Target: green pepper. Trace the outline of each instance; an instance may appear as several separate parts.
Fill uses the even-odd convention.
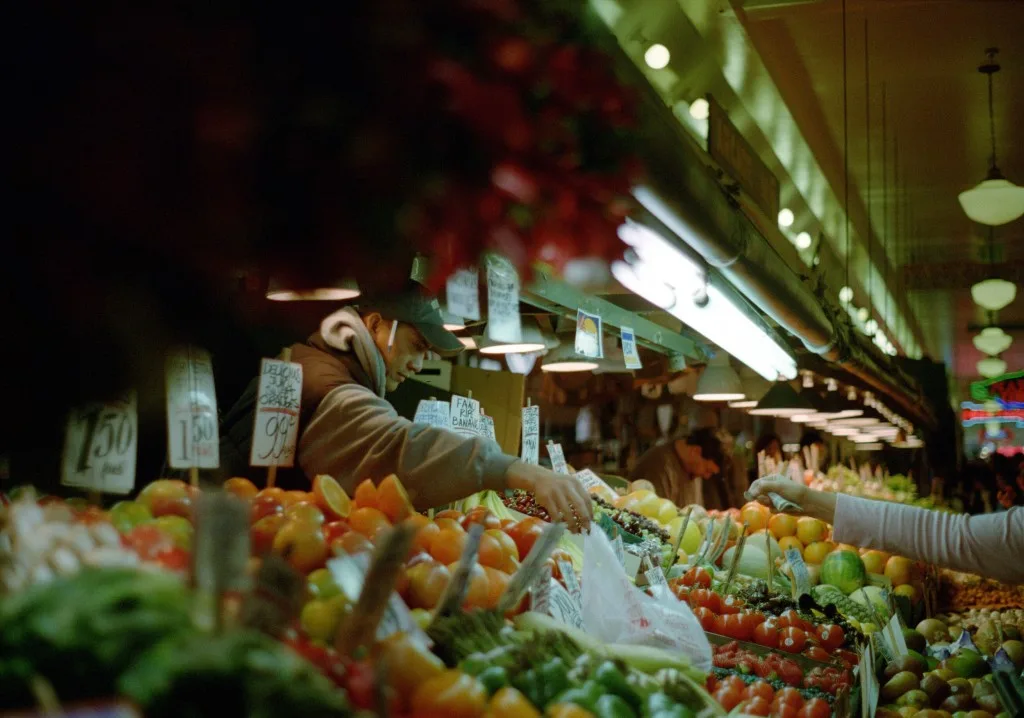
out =
[[[537,672],[533,669],[528,669],[517,676],[513,681],[513,686],[526,696],[528,700],[536,706],[540,706],[544,705],[543,700],[544,691],[542,682]]]
[[[695,718],[695,713],[689,708],[681,704],[676,703],[669,708],[651,714],[651,718]]]
[[[541,665],[537,672],[542,688],[543,702],[536,705],[544,706],[548,705],[554,697],[566,691],[571,685],[568,675],[569,671],[564,661],[558,657],[554,657]]]
[[[478,681],[482,684],[487,691],[489,695],[493,695],[500,689],[509,685],[509,675],[505,668],[498,666],[492,666],[479,673],[476,677]]]
[[[571,688],[556,696],[550,703],[555,704],[572,703],[593,713],[595,711],[597,702],[601,698],[604,691],[603,687],[597,682],[592,680],[588,680],[579,687]]]
[[[477,676],[489,667],[490,663],[487,659],[484,654],[478,653],[474,653],[465,658],[459,665],[460,670],[464,673],[471,676]]]
[[[661,691],[657,691],[648,697],[646,703],[646,713],[652,715],[656,714],[663,711],[669,711],[677,704],[670,697]]]
[[[595,705],[594,711],[596,718],[636,718],[637,715],[625,700],[616,695],[606,694],[599,699]]]
[[[634,710],[640,710],[642,702],[637,692],[628,683],[625,677],[612,661],[604,661],[598,666],[593,675],[593,679],[603,686],[608,692],[624,700]]]

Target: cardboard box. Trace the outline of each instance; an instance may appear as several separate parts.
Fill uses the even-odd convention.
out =
[[[524,404],[525,376],[508,372],[490,371],[461,366],[453,366],[451,377],[451,393],[466,396],[472,394],[472,398],[478,400],[485,413],[494,419],[497,441],[505,453],[514,456],[519,456],[521,436],[521,411]]]

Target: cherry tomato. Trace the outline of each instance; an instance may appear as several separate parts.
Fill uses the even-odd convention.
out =
[[[732,687],[726,686],[721,686],[713,695],[714,699],[727,711],[730,711],[740,703],[742,694],[741,692]]]
[[[830,718],[831,714],[831,708],[826,700],[819,698],[812,698],[806,702],[798,714],[800,718]]]
[[[745,602],[741,599],[733,595],[729,595],[721,599],[721,607],[719,612],[725,614],[734,614],[739,613],[741,609],[745,606]]]
[[[757,644],[771,648],[774,648],[778,646],[780,630],[774,620],[768,619],[756,627],[753,632],[753,641]]]
[[[804,706],[804,700],[798,689],[791,687],[785,687],[776,692],[773,702],[773,708],[777,705],[783,704],[791,706],[799,710]]]
[[[769,701],[759,697],[756,697],[747,701],[742,709],[743,714],[768,717],[772,706]]]
[[[803,655],[813,660],[827,663],[832,660],[831,654],[827,651],[817,646],[812,646],[803,650]]]
[[[828,624],[817,627],[817,634],[818,638],[821,642],[822,647],[829,651],[834,651],[842,645],[845,639],[845,634],[840,626],[833,624]]]
[[[857,653],[846,649],[839,649],[833,652],[838,659],[843,661],[851,666],[855,666],[859,664],[859,657]]]
[[[680,583],[676,585],[673,589],[675,596],[681,601],[689,603],[690,593],[690,588]]]
[[[781,630],[779,641],[778,648],[789,653],[799,653],[804,650],[806,643],[806,633],[802,629],[790,626]]]
[[[727,627],[730,632],[726,634],[738,640],[747,641],[751,641],[755,625],[741,614],[729,614],[724,617],[726,622]]]
[[[693,588],[690,592],[690,602],[692,606],[702,606],[707,608],[717,614],[721,613],[720,609],[721,605],[721,599],[718,594],[706,588]]]
[[[716,614],[708,608],[700,606],[694,609],[694,614],[700,622],[702,629],[707,632],[715,632],[715,622]]]
[[[697,586],[705,588],[710,588],[711,584],[711,575],[707,570],[701,567],[695,566],[687,571],[683,577],[683,583],[687,586]]]
[[[770,684],[763,680],[757,680],[747,686],[745,694],[745,697],[749,699],[756,698],[761,698],[765,700],[770,704],[776,693]]]
[[[809,622],[802,618],[797,611],[793,609],[789,609],[781,614],[778,619],[778,624],[781,628],[790,627],[795,627],[805,631],[812,630]]]

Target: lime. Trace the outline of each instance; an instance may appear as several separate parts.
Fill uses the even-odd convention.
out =
[[[300,623],[303,630],[311,639],[328,643],[333,639],[340,622],[340,617],[335,609],[326,601],[314,600],[309,602],[303,607],[300,617]]]
[[[329,570],[324,568],[312,571],[307,578],[307,585],[309,593],[312,597],[322,599],[329,599],[341,593],[340,587],[338,586]]]
[[[984,675],[988,670],[988,666],[985,660],[976,652],[969,649],[965,649],[949,660],[950,666],[956,675],[962,678],[979,677]]]

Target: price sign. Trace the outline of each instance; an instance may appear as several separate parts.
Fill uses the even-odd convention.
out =
[[[579,355],[594,358],[603,358],[602,323],[600,315],[588,313],[578,308],[575,339],[575,352]]]
[[[494,341],[509,343],[520,343],[522,339],[521,322],[519,312],[519,279],[515,269],[507,259],[491,254],[487,260],[488,304],[487,331],[488,338]]]
[[[551,578],[548,582],[549,586],[547,605],[547,613],[554,618],[569,626],[581,630],[585,630],[581,609],[577,602],[570,593],[555,579]]]
[[[625,568],[625,553],[624,544],[620,535],[616,535],[612,543],[612,547],[616,558],[622,567]]]
[[[211,359],[209,353],[204,350],[189,347],[172,353],[168,358],[166,365],[166,385],[168,436],[168,455],[170,467],[178,469],[197,468],[217,468],[219,464],[219,442],[217,420],[217,407]]]
[[[66,430],[62,464],[62,485],[94,491],[121,494],[130,493],[134,487],[136,466],[138,423],[136,393],[132,391],[114,401],[106,403],[91,403],[70,413]]]
[[[551,457],[553,471],[566,475],[570,474],[568,468],[561,445],[550,441],[547,446],[550,459]]]
[[[539,406],[527,406],[522,409],[522,439],[521,458],[523,462],[534,465],[539,464]]]
[[[481,318],[479,295],[479,276],[478,269],[460,269],[447,278],[446,289],[446,308],[448,312],[458,317],[479,322]]]
[[[565,531],[565,524],[547,524],[531,549],[509,581],[499,601],[498,611],[503,614],[516,605],[530,587],[534,585],[546,567],[545,562],[558,543]]]
[[[621,326],[621,339],[625,365],[627,369],[642,369],[642,364],[638,352],[634,331],[631,327]]]
[[[486,437],[496,442],[496,433],[494,419],[484,414],[480,414],[480,422],[478,431],[479,435]]]
[[[301,364],[271,359],[262,359],[250,460],[252,466],[279,466],[290,467],[294,465],[297,441],[303,374]]]
[[[588,492],[597,489],[599,493],[604,494],[608,492],[615,493],[601,478],[592,471],[588,469],[584,469],[575,473],[575,477],[581,482]]]
[[[785,553],[786,557],[791,569],[794,581],[794,588],[797,597],[810,592],[810,583],[809,574],[804,559],[798,550],[794,549],[788,549]]]
[[[531,610],[546,615],[550,615],[551,603],[551,583],[554,582],[551,576],[551,569],[546,566],[541,569],[541,574],[537,580],[530,588],[530,602]]]
[[[478,435],[479,426],[480,406],[479,401],[458,395],[453,395],[451,399],[451,407],[450,414],[451,428],[454,432],[467,437],[474,437]]]
[[[567,589],[577,605],[577,608],[581,610],[582,600],[582,592],[578,577],[571,562],[560,559],[557,563],[562,577]]]
[[[448,402],[433,400],[421,400],[418,405],[414,420],[415,423],[421,423],[440,428],[451,429],[451,407]]]

